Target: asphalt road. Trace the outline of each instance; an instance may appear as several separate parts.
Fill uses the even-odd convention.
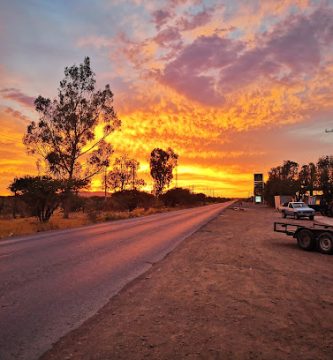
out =
[[[37,234],[0,242],[0,359],[36,359],[61,337],[97,312],[114,295],[125,285],[148,269],[151,265],[161,259],[183,240],[217,215],[231,202],[153,215],[140,218],[111,222],[74,229]]]

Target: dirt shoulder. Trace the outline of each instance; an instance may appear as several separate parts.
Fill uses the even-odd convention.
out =
[[[293,238],[272,232],[272,222],[281,218],[273,210],[261,207],[251,207],[244,211],[228,210],[186,240],[162,261],[154,265],[149,271],[126,287],[93,317],[84,323],[81,327],[62,338],[42,359],[213,359],[333,359],[333,256],[299,250]]]

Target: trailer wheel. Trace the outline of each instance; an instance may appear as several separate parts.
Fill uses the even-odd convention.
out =
[[[285,218],[286,218],[286,212],[284,211],[282,211],[282,217]]]
[[[314,215],[313,215],[309,217],[310,220],[314,220]]]
[[[315,245],[314,233],[311,231],[307,229],[301,229],[296,233],[297,243],[300,248],[304,250],[310,251],[314,249]]]
[[[294,214],[294,219],[297,220],[299,219],[299,217],[297,213]]]
[[[317,242],[318,244],[318,248],[320,252],[325,254],[329,254],[333,253],[333,235],[329,232],[324,232],[318,236]]]

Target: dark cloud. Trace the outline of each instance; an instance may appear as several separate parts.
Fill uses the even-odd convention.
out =
[[[180,19],[177,23],[177,24],[182,31],[191,30],[203,25],[207,24],[211,20],[213,13],[213,9],[211,8],[209,9],[205,9],[195,14],[191,14],[189,13],[182,17]]]
[[[171,12],[167,10],[159,9],[161,10],[157,10],[152,13],[153,21],[157,29],[159,29],[165,24],[166,24],[169,19],[173,16],[172,12]]]
[[[324,51],[333,42],[333,27],[332,23],[333,11],[329,9],[319,9],[309,16],[299,15],[294,15],[276,26],[271,33],[264,34],[257,47],[247,51],[243,54],[225,70],[221,71],[220,86],[232,89],[248,84],[260,77],[265,77],[277,81],[298,81],[310,76],[318,71],[322,60]]]
[[[163,46],[168,46],[173,43],[173,44],[177,44],[181,43],[181,35],[178,29],[174,27],[169,27],[165,29],[160,31],[154,38],[154,40],[158,45]]]
[[[15,118],[16,119],[23,121],[25,123],[30,121],[30,120],[27,116],[23,115],[20,111],[15,110],[9,107],[6,107],[4,110],[4,112],[10,116]]]
[[[151,13],[152,20],[158,30],[168,23],[168,21],[173,19],[176,15],[175,11],[178,6],[187,4],[188,6],[195,5],[202,5],[202,0],[169,0],[165,8],[160,9],[156,10]],[[196,14],[187,13],[183,16],[177,22],[177,26],[182,30],[188,30],[193,29],[198,26],[204,25],[211,19],[212,9],[204,9],[204,10]]]
[[[249,48],[240,40],[223,38],[217,35],[199,37],[191,44],[182,49],[174,60],[168,63],[161,75],[160,80],[190,98],[209,105],[220,105],[223,101],[224,95],[262,79],[281,82],[304,81],[318,72],[324,58],[325,53],[333,41],[333,10],[328,8],[320,8],[308,16],[300,14],[291,16],[281,23],[276,25],[272,31],[263,34],[256,40],[256,46]]]
[[[204,74],[207,69],[220,69],[234,61],[236,54],[245,47],[242,43],[219,37],[215,35],[208,37],[200,37],[182,51],[176,60],[172,61],[165,67],[164,72],[161,78],[162,81],[190,98],[210,105],[221,104],[224,97],[214,90],[215,78]]]
[[[14,101],[24,106],[29,108],[34,107],[34,102],[35,98],[27,95],[22,92],[18,89],[14,88],[5,88],[0,90],[0,94],[3,98]]]

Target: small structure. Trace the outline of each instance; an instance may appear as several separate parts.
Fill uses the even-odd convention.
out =
[[[279,209],[280,206],[286,203],[293,201],[293,196],[289,195],[278,195],[274,196],[275,205],[275,209]]]
[[[255,173],[254,176],[254,202],[257,204],[263,203],[263,202],[264,196],[263,198],[264,192],[264,178],[262,173]]]

